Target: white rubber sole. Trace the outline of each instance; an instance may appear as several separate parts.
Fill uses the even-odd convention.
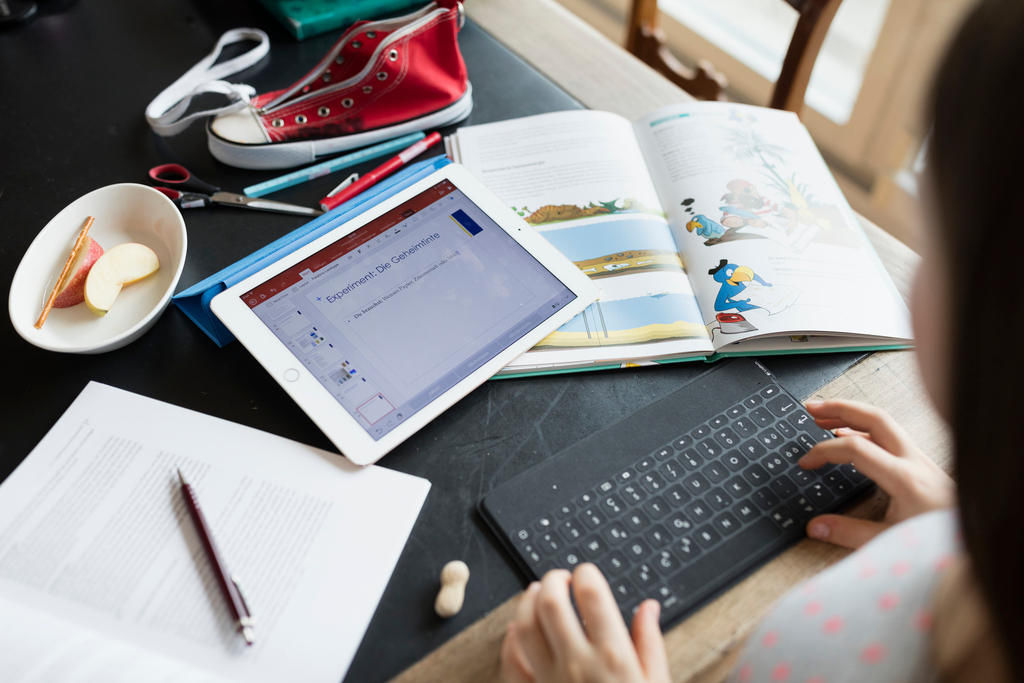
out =
[[[438,111],[407,121],[387,127],[330,138],[301,140],[290,142],[247,144],[230,142],[216,135],[207,123],[208,150],[216,159],[231,166],[249,169],[282,169],[315,162],[325,157],[347,150],[357,148],[417,131],[451,125],[466,118],[472,110],[472,88],[467,82],[467,90],[459,100]]]

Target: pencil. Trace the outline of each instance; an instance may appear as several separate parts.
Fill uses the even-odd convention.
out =
[[[36,329],[41,329],[53,305],[56,298],[61,290],[73,263],[77,257],[85,241],[89,230],[95,219],[91,216],[88,216],[78,235],[75,243],[51,292],[39,317],[34,325]]]

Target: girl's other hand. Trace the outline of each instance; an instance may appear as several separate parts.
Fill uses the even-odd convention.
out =
[[[890,526],[927,511],[952,506],[955,500],[953,480],[926,455],[914,445],[904,430],[884,411],[864,403],[844,400],[807,401],[806,408],[821,428],[835,430],[836,438],[818,443],[798,462],[804,469],[815,469],[827,463],[840,464],[850,463],[888,494],[890,499],[883,521],[877,522],[831,514],[821,515],[810,520],[807,525],[807,536],[850,548],[859,547]]]
[[[668,683],[669,674],[665,647],[658,621],[661,606],[653,599],[641,604],[634,616],[631,635],[624,623],[608,583],[595,565],[586,563],[577,567],[573,574],[565,570],[551,570],[538,582],[533,582],[521,596],[514,621],[510,623],[501,650],[501,675],[506,683],[546,683],[550,681],[569,681],[575,683]],[[578,619],[570,600],[570,585],[580,614]]]

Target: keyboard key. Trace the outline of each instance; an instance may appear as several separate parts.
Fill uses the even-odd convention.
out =
[[[749,408],[757,408],[762,402],[762,398],[756,394],[749,397],[743,401],[743,405]]]
[[[656,450],[653,455],[656,459],[660,460],[664,460],[670,457],[674,454],[675,450],[670,446],[665,446]]]
[[[537,545],[544,550],[545,553],[550,554],[555,553],[561,549],[562,545],[561,541],[554,532],[549,532],[540,536],[536,539]]]
[[[688,518],[699,524],[700,523],[711,518],[711,510],[707,504],[700,500],[698,500],[684,506],[684,511]]]
[[[612,591],[616,598],[617,603],[621,606],[626,603],[633,601],[639,597],[636,589],[628,579],[621,578],[611,584]]]
[[[660,525],[656,525],[647,530],[643,535],[644,539],[648,542],[653,549],[657,549],[666,545],[672,541],[672,537],[666,529]]]
[[[709,435],[711,431],[709,427],[705,425],[701,425],[691,431],[690,435],[695,442],[700,440],[704,438]]]
[[[760,461],[764,468],[766,470],[772,475],[776,475],[789,468],[787,464],[779,455],[770,455]]]
[[[513,541],[520,541],[520,542],[529,540],[532,536],[531,530],[523,528],[517,531],[513,536]]]
[[[682,562],[686,562],[691,560],[701,554],[701,549],[689,536],[676,542],[671,550],[679,557]]]
[[[592,507],[585,510],[581,513],[582,519],[583,521],[589,528],[594,529],[600,526],[604,521],[603,513],[600,513],[597,509]]]
[[[676,451],[682,451],[691,446],[693,442],[691,438],[687,435],[681,435],[673,441],[672,445]]]
[[[648,564],[644,563],[636,567],[631,574],[632,583],[639,588],[640,591],[644,592],[654,584],[660,580],[652,567]]]
[[[574,548],[569,549],[564,551],[560,557],[559,566],[571,569],[581,563],[582,559],[578,550]]]
[[[725,488],[734,497],[745,497],[752,490],[750,485],[744,478],[737,476],[729,480]]]
[[[809,499],[804,496],[798,496],[789,502],[789,506],[797,511],[797,513],[804,517],[809,518],[817,512],[817,508]]]
[[[737,451],[726,454],[722,459],[727,468],[734,472],[742,470],[748,463],[747,459]]]
[[[790,441],[785,444],[782,447],[779,451],[786,459],[795,464],[806,452],[796,441]]]
[[[650,554],[650,549],[643,540],[638,539],[634,539],[624,546],[624,553],[634,561],[642,560]]]
[[[740,524],[737,519],[727,512],[725,512],[715,518],[713,523],[720,533],[724,536],[730,535],[740,528]]]
[[[657,472],[647,472],[640,476],[640,485],[649,493],[653,494],[663,489],[666,483],[664,478]]]
[[[740,437],[730,428],[726,427],[718,430],[715,432],[714,437],[722,447],[728,449],[739,445],[740,441]]]
[[[616,522],[610,525],[601,531],[601,535],[607,545],[616,545],[623,542],[629,538],[630,534],[621,523]]]
[[[798,431],[787,421],[778,421],[773,424],[773,427],[785,438],[794,438]]]
[[[839,466],[839,469],[854,486],[858,485],[868,480],[868,478],[864,475],[853,465],[848,463]]]
[[[789,415],[787,419],[790,424],[796,428],[809,432],[818,429],[812,417],[807,413],[800,411]]]
[[[518,546],[522,555],[531,566],[537,566],[541,564],[543,558],[538,548],[536,548],[532,543],[525,543]]]
[[[587,492],[580,495],[576,498],[574,502],[577,507],[586,507],[594,503],[596,499],[595,500],[593,492]]]
[[[561,523],[560,530],[563,537],[570,540],[579,540],[584,534],[584,530],[583,528],[576,519],[567,519]]]
[[[746,412],[746,408],[741,404],[737,404],[725,412],[732,419],[742,416]]]
[[[607,480],[598,485],[597,490],[598,495],[609,493],[615,489],[615,483],[610,480]]]
[[[670,510],[666,502],[660,498],[656,498],[649,500],[643,504],[643,510],[653,519],[658,519],[667,514]]]
[[[672,612],[674,608],[680,605],[680,600],[668,586],[663,584],[657,587],[652,595],[660,602],[663,616]],[[663,620],[661,623],[664,624]]]
[[[718,463],[711,463],[702,468],[701,472],[712,484],[724,481],[729,476],[729,471],[722,465]]]
[[[766,399],[770,399],[777,396],[782,393],[780,388],[776,385],[772,384],[765,387],[759,392],[762,397]]]
[[[623,486],[620,490],[620,492],[624,498],[632,504],[638,503],[644,500],[647,496],[646,492],[638,485],[633,483]]]
[[[762,445],[759,442],[751,440],[746,442],[741,446],[740,451],[742,454],[750,460],[756,462],[767,453],[767,449]]]
[[[767,483],[770,477],[767,471],[761,465],[754,463],[744,470],[744,477],[755,487],[761,486]]]
[[[754,434],[757,430],[757,426],[753,421],[746,417],[742,417],[735,420],[731,423],[731,426],[741,438],[745,438]]]
[[[761,514],[750,502],[745,501],[734,506],[733,511],[741,522],[746,523],[761,516]]]
[[[834,496],[826,488],[821,482],[815,482],[805,490],[804,495],[819,509],[823,509],[834,500]]]
[[[714,509],[720,511],[725,509],[732,503],[733,499],[721,488],[713,488],[705,497],[705,501]]]
[[[649,456],[640,459],[635,466],[636,471],[641,473],[646,471],[654,467],[656,463],[655,459]]]
[[[676,484],[670,488],[665,492],[664,497],[673,507],[678,507],[692,498],[686,491],[681,484]]]
[[[666,549],[663,549],[654,556],[653,563],[655,568],[662,576],[666,576],[675,572],[680,567],[680,562],[673,553]]]
[[[815,475],[811,471],[805,470],[798,466],[789,468],[789,476],[801,487],[808,485],[816,479]]]
[[[770,451],[776,449],[783,444],[783,437],[774,429],[769,427],[769,428],[762,430],[758,435],[758,441]]]
[[[683,466],[691,471],[700,467],[703,461],[694,449],[689,449],[680,456],[679,461]]]
[[[706,550],[711,548],[721,540],[720,534],[716,531],[714,527],[710,525],[707,525],[697,530],[694,536],[698,544]]]
[[[792,509],[788,505],[784,505],[777,508],[771,512],[770,517],[775,524],[782,530],[788,530],[798,526],[796,515]]]
[[[717,458],[721,451],[717,443],[710,439],[705,439],[697,444],[695,448],[702,457],[707,460]]]
[[[667,527],[674,530],[676,534],[685,533],[690,531],[694,528],[692,523],[680,512],[676,512],[666,520]]]
[[[605,553],[607,549],[607,547],[603,539],[596,535],[590,537],[582,544],[581,549],[583,555],[592,560],[596,559]]]
[[[774,493],[784,500],[796,494],[797,488],[793,481],[785,475],[781,475],[774,478],[770,483],[770,487]]]
[[[569,502],[567,502],[558,506],[555,511],[555,517],[559,519],[564,519],[570,516],[574,512],[575,508],[573,504]]]
[[[631,482],[634,478],[634,472],[630,469],[621,472],[615,477],[616,481],[620,484]]]
[[[716,430],[720,429],[726,425],[729,421],[726,415],[722,414],[715,417],[710,420],[709,424],[712,430]]]
[[[628,528],[636,532],[640,532],[650,524],[649,518],[640,510],[633,510],[625,516],[624,520]]]
[[[701,473],[695,473],[688,476],[683,482],[685,488],[693,495],[701,495],[711,487],[707,479]]]
[[[674,460],[668,460],[658,470],[667,481],[672,481],[682,476],[684,472],[681,465]]]
[[[774,420],[770,412],[766,409],[762,407],[757,407],[748,414],[751,420],[760,427],[766,427],[773,423]]]
[[[611,576],[615,576],[620,574],[628,569],[629,563],[625,555],[618,550],[611,550],[602,560],[599,565],[604,573]]]
[[[780,499],[767,488],[761,488],[754,491],[751,500],[763,510],[769,510],[780,504]]]
[[[811,450],[817,442],[805,433],[801,433],[797,435],[797,442],[807,451]]]
[[[601,505],[606,514],[610,516],[616,516],[625,510],[625,503],[616,495],[612,494],[603,498]]]
[[[852,488],[851,484],[842,476],[837,468],[825,474],[823,479],[827,486],[833,491],[838,494],[843,494],[851,490]]]
[[[784,394],[781,394],[767,401],[765,405],[771,413],[777,417],[784,417],[796,411],[800,406],[795,400]]]

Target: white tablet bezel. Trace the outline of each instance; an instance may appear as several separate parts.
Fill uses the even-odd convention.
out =
[[[496,373],[504,366],[579,313],[597,298],[597,290],[588,277],[460,165],[449,164],[219,294],[212,299],[210,306],[212,311],[348,459],[361,466],[375,462]],[[242,295],[446,178],[449,180],[571,291],[577,297],[504,350],[376,441],[365,430],[241,299]]]

